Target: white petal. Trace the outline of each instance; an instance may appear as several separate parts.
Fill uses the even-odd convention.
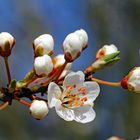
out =
[[[118,51],[117,47],[113,44],[109,45],[104,45],[103,48],[105,48],[105,55],[111,54],[117,52]]]
[[[86,86],[86,91],[87,89],[86,97],[88,98],[87,103],[93,102],[97,97],[98,96],[100,91],[100,87],[99,87],[98,83],[94,82],[86,82],[84,83]],[[86,105],[86,102],[85,103]]]
[[[63,54],[60,54],[55,57],[53,59],[54,68],[56,68],[56,69],[61,67],[65,62],[65,59]],[[67,75],[72,65],[72,63],[68,63],[60,76],[60,79],[65,77],[66,75],[66,73]]]
[[[29,107],[32,116],[37,119],[43,119],[48,113],[49,112],[48,107],[45,101],[39,100],[33,100],[33,102],[31,104],[30,109]]]
[[[99,50],[96,55],[96,59],[98,59],[102,58],[102,57],[110,54],[115,53],[119,50],[118,49],[115,45],[111,44],[112,45],[105,45],[100,49]]]
[[[52,50],[53,52],[54,46],[54,42],[53,37],[49,34],[45,34],[41,35],[35,39],[33,43],[34,43],[35,49],[36,50],[40,45],[43,49],[44,47],[44,51],[43,54],[47,54],[51,52]]]
[[[134,79],[132,78],[136,78],[136,76],[140,76],[140,67],[135,67],[134,69],[130,71],[132,74],[129,79],[130,81]]]
[[[82,85],[85,79],[85,76],[83,72],[81,71],[77,71],[79,72],[72,72],[67,75],[64,80],[63,85],[65,88],[67,85],[71,86],[75,85],[79,86],[77,85]]]
[[[74,113],[75,117],[74,120],[81,123],[87,123],[93,121],[96,115],[96,114],[92,107],[90,106],[84,105],[86,106],[77,107],[79,108],[74,108]]]
[[[53,82],[51,82],[48,87],[48,104],[50,108],[54,107],[56,103],[59,99],[61,94],[61,91],[58,85]]]
[[[60,101],[56,102],[55,108],[56,110],[56,112],[58,115],[59,116],[63,119],[67,121],[72,121],[74,119],[74,115],[73,110],[66,108],[61,105],[61,101]]]
[[[10,33],[6,32],[1,32],[0,35],[0,46],[3,47],[3,50],[5,45],[4,45],[7,41],[11,44],[10,45],[11,48],[14,42],[14,38]]]
[[[129,78],[127,82],[129,87],[130,84],[133,88],[132,87],[133,91],[134,91],[138,93],[140,93],[140,67],[136,67],[136,68],[132,70],[129,72],[131,76]]]
[[[44,55],[42,56],[36,57],[34,61],[34,67],[37,75],[38,74],[39,75],[43,74],[48,75],[53,69],[53,65],[51,57],[48,55]]]
[[[85,30],[81,29],[76,31],[75,30],[76,35],[77,33],[80,39],[83,43],[83,47],[85,47],[86,44],[87,46],[88,40],[88,36]]]
[[[75,33],[71,33],[67,35],[63,43],[63,47],[64,53],[65,53],[69,52],[71,55],[73,59],[78,55],[78,53],[82,51],[82,44],[83,46],[82,42],[83,43],[79,38],[79,36]]]
[[[62,66],[65,62],[64,55],[62,54],[60,54],[56,56],[53,58],[54,67],[56,68]]]

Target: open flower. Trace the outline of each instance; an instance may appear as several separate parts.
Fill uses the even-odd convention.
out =
[[[54,46],[54,42],[53,37],[49,34],[44,34],[42,35],[41,35],[38,37],[33,41],[33,45],[35,53],[35,56],[40,56],[46,54],[51,55],[53,52]]]
[[[36,74],[41,75],[45,74],[46,75],[50,74],[51,73],[53,69],[53,65],[51,57],[48,55],[42,55],[44,56],[37,57],[35,58],[34,63],[34,67]]]
[[[62,92],[58,85],[53,82],[50,83],[48,89],[48,104],[50,108],[55,107],[57,114],[62,118],[67,121],[71,121],[74,120],[81,123],[87,123],[93,120],[94,120],[96,114],[95,113],[92,107],[93,107],[93,102],[99,94],[100,89],[98,84],[95,82],[84,82],[84,77],[85,79],[83,72],[80,71],[76,72],[72,72],[68,74],[65,78],[63,83],[63,87]]]
[[[110,45],[105,45],[100,49],[99,50],[96,54],[96,59],[100,59],[100,58],[110,54],[116,53],[118,50],[116,46],[112,44]]]
[[[4,57],[8,57],[11,53],[12,47],[13,47],[15,43],[15,39],[14,38],[10,33],[6,32],[1,32],[0,35],[0,55]]]
[[[45,101],[41,100],[33,100],[33,103],[32,101],[31,105],[29,109],[31,114],[35,119],[39,119],[39,120],[44,118],[48,113],[49,112],[48,107]]]
[[[87,47],[88,37],[88,36],[85,30],[82,29],[78,30],[74,32],[67,35],[63,43],[62,49],[63,48],[65,54],[65,58],[67,62],[71,62],[77,58],[78,57],[79,57],[83,49],[85,49]]]
[[[128,90],[136,93],[140,93],[140,67],[136,67],[130,71],[126,77],[122,79],[121,84],[123,88],[128,89]]]

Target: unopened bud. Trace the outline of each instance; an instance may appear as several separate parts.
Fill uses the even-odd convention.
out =
[[[52,72],[53,68],[53,63],[51,57],[48,55],[44,55],[42,56],[36,57],[34,61],[34,68],[37,75],[48,75]]]
[[[83,43],[82,47],[83,49],[87,48],[88,44],[88,36],[85,30],[83,29],[81,29],[74,32],[75,33],[79,36],[79,38],[81,41],[82,43],[83,41],[82,45]]]
[[[58,69],[65,63],[65,59],[63,54],[59,54],[61,55],[57,55],[57,56],[53,58],[54,69]],[[71,67],[72,63],[68,63],[62,73],[60,77],[61,78],[65,76],[67,74]]]
[[[85,74],[89,75],[104,68],[104,67],[112,65],[120,60],[120,58],[118,56],[120,52],[118,50],[117,52],[110,54],[107,55],[102,57],[99,59],[98,59],[93,63],[85,70]]]
[[[47,105],[45,101],[39,100],[33,100],[33,103],[32,101],[31,105],[29,109],[32,116],[36,119],[41,120],[42,119],[48,114],[49,110]]]
[[[8,57],[11,53],[12,47],[14,46],[15,42],[15,40],[13,36],[7,32],[1,32],[0,35],[0,55],[3,57]]]
[[[82,29],[78,30],[74,32],[67,35],[63,43],[63,47],[62,45],[64,52],[66,61],[68,62],[72,62],[73,61],[80,56],[80,55],[82,51],[83,50],[87,47],[88,37],[86,32]]]
[[[99,50],[96,54],[96,59],[99,59],[107,55],[115,53],[118,51],[117,47],[115,45],[111,44],[112,45],[105,45],[100,49]]]
[[[41,35],[38,37],[33,41],[33,45],[35,56],[36,57],[37,56],[41,56],[47,54],[47,55],[51,55],[53,52],[54,46],[54,42],[53,37],[49,34],[44,34],[42,35]]]
[[[140,93],[140,67],[136,67],[130,71],[126,77],[122,79],[121,84],[123,88],[136,93]]]
[[[67,35],[63,43],[63,49],[65,54],[65,58],[67,62],[71,62],[77,58],[79,56],[80,56],[82,49],[82,42],[80,40],[78,35],[74,33],[70,33],[72,34]]]

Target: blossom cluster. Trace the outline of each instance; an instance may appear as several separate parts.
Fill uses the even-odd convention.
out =
[[[70,67],[72,61],[76,59],[80,54],[82,50],[83,50],[87,47],[88,39],[87,33],[82,29],[80,29],[66,36],[62,46],[64,53],[64,55],[59,55],[53,58],[53,59],[49,56],[53,53],[54,45],[54,41],[52,36],[48,34],[45,34],[38,37],[33,41],[33,45],[35,57],[34,64],[35,73],[39,76],[47,76],[52,73],[56,70],[61,68],[64,65],[65,61],[69,63],[67,65],[61,74],[59,78],[60,79],[64,78],[62,88],[54,82],[50,82],[48,86],[48,105],[50,108],[55,107],[57,114],[62,118],[67,121],[71,121],[74,120],[78,122],[85,123],[92,121],[95,117],[95,113],[92,108],[93,106],[93,102],[98,95],[99,93],[99,87],[97,83],[95,82],[84,82],[85,78],[85,77],[84,73],[80,71],[75,73],[76,72],[70,72],[68,75],[67,72]],[[30,108],[30,111],[33,116],[38,119],[42,119],[44,116],[48,114],[48,110],[46,105],[45,103],[43,107],[43,102],[32,101]],[[38,106],[39,106],[40,103],[40,110]]]
[[[93,109],[95,100],[98,96],[100,92],[99,84],[104,84],[112,86],[120,86],[123,88],[133,92],[140,93],[140,67],[137,67],[130,71],[129,74],[116,83],[100,80],[93,77],[94,73],[108,66],[111,66],[120,60],[118,48],[113,44],[109,45],[105,45],[100,49],[96,53],[95,61],[83,71],[72,72],[71,68],[72,62],[78,58],[81,54],[88,46],[88,37],[87,33],[84,29],[80,29],[73,32],[67,35],[62,43],[62,47],[64,54],[60,54],[54,57],[52,55],[54,51],[54,40],[51,34],[44,34],[34,39],[33,43],[34,59],[34,64],[32,70],[27,73],[25,77],[21,80],[15,80],[11,79],[10,68],[9,70],[8,60],[15,42],[14,37],[10,34],[6,32],[0,33],[0,54],[4,59],[8,80],[8,87],[2,87],[0,91],[0,100],[4,102],[0,106],[0,110],[12,104],[12,100],[16,100],[25,105],[29,107],[29,112],[34,118],[39,120],[42,119],[48,115],[50,109],[54,107],[58,116],[67,121],[75,121],[81,123],[86,123],[90,122],[94,120],[96,115]],[[31,100],[30,104],[21,98],[25,97]],[[39,92],[42,96],[38,96]]]

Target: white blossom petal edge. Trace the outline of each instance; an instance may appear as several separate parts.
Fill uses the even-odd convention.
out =
[[[62,88],[62,90],[56,83],[52,82],[50,83],[48,87],[48,104],[50,108],[55,107],[56,113],[63,119],[67,121],[72,121],[74,120],[80,123],[87,123],[93,121],[96,115],[92,107],[93,107],[93,102],[99,94],[100,90],[100,89],[99,85],[95,82],[84,82],[84,73],[81,71],[77,71],[79,72],[72,72],[67,75],[64,80]]]

